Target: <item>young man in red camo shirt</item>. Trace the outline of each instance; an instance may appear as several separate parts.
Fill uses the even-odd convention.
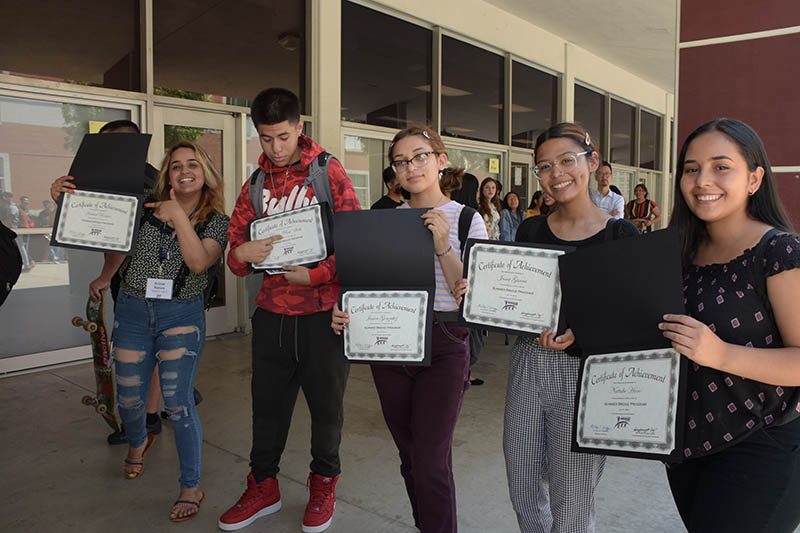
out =
[[[335,500],[335,487],[340,471],[339,447],[343,417],[343,398],[349,368],[344,361],[341,343],[330,327],[331,310],[339,294],[333,256],[313,268],[297,266],[286,267],[286,275],[266,275],[256,300],[257,308],[252,318],[252,362],[253,439],[247,489],[237,503],[221,516],[218,526],[229,531],[245,527],[260,517],[278,511],[281,505],[277,476],[299,387],[303,389],[312,418],[310,494],[302,525],[303,532],[312,533],[325,530],[331,523]],[[324,149],[302,133],[303,125],[298,98],[289,90],[274,88],[260,92],[252,104],[251,114],[263,151],[258,164],[266,174],[263,191],[263,213],[268,216],[318,202],[311,187],[303,186],[311,163]],[[229,228],[230,249],[227,266],[238,276],[249,275],[248,264],[265,261],[277,236],[255,241],[247,241],[248,223],[256,217],[246,182],[237,200]],[[351,182],[340,163],[332,158],[328,171],[334,211],[358,210],[360,206]]]

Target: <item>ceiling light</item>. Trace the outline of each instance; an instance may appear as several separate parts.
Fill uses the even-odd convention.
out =
[[[297,33],[291,32],[286,32],[279,35],[277,42],[279,46],[288,51],[293,52],[297,50],[300,46],[301,42],[301,38]]]
[[[443,96],[454,96],[452,97],[464,96],[472,94],[471,92],[464,90],[442,85],[442,92],[441,90]],[[417,86],[416,85],[415,89],[425,92],[430,92],[432,87],[428,84],[425,85]]]

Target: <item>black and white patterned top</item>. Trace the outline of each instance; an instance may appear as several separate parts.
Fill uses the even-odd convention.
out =
[[[145,298],[148,278],[170,279],[175,280],[178,276],[184,263],[177,237],[171,228],[153,216],[146,214],[143,218],[137,239],[135,254],[129,259],[123,275],[122,287],[127,294],[141,298]],[[200,228],[199,239],[212,238],[224,249],[227,244],[228,216],[220,213],[213,213]],[[203,293],[208,283],[208,277],[205,272],[197,274],[187,270],[186,281],[175,298],[185,300]],[[161,247],[161,257],[169,257],[161,263],[159,251]]]
[[[784,271],[800,267],[800,238],[796,235],[783,233],[772,237],[765,235],[757,245],[726,264],[692,265],[684,273],[684,294],[687,313],[705,324],[725,342],[757,348],[781,348],[783,343],[766,294],[766,278]],[[691,363],[687,378],[687,394],[684,457],[692,458],[717,452],[745,439],[755,429],[786,424],[800,416],[800,387],[780,387],[766,384]]]

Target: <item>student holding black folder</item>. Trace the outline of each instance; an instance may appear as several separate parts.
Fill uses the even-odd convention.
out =
[[[695,363],[688,371],[683,462],[669,467],[667,472],[674,499],[689,532],[793,532],[800,522],[800,315],[796,310],[800,295],[800,238],[791,231],[763,144],[753,129],[738,120],[720,119],[702,125],[688,137],[681,150],[677,165],[674,210],[669,226],[678,228],[682,239],[686,315],[666,315],[660,327],[677,350]]]
[[[520,336],[512,349],[505,410],[504,449],[511,500],[521,531],[594,531],[594,496],[605,462],[605,456],[571,452],[571,442],[574,401],[581,360],[570,353],[575,341],[572,331],[568,329],[560,335],[545,329],[538,338]],[[601,159],[587,132],[579,125],[563,123],[552,126],[538,137],[535,147],[536,163],[534,170],[544,191],[555,199],[559,208],[547,216],[536,216],[523,221],[516,234],[516,241],[584,248],[615,239],[638,235],[638,230],[627,220],[616,220],[592,203],[589,193],[589,182]]]
[[[416,526],[422,531],[444,533],[457,531],[456,494],[452,470],[452,440],[469,377],[469,329],[458,323],[458,304],[453,292],[462,275],[461,246],[458,233],[459,220],[463,205],[448,198],[442,190],[450,190],[453,176],[463,171],[449,172],[447,176],[441,177],[448,160],[445,146],[439,135],[428,126],[413,126],[398,133],[389,148],[389,158],[403,188],[410,193],[409,202],[401,208],[431,208],[422,215],[422,221],[432,234],[436,283],[430,366],[371,365],[372,372],[385,420],[399,451],[401,461],[400,470],[405,482]],[[486,225],[477,211],[472,217],[468,238],[487,239]],[[350,317],[336,306],[333,313],[331,327],[340,335]]]

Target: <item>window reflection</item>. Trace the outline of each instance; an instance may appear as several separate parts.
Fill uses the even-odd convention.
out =
[[[159,0],[153,2],[154,50],[154,82],[157,94],[189,99],[248,106],[257,93],[267,87],[285,87],[299,96],[304,113],[309,111],[305,105],[305,2],[290,2],[274,0],[261,0],[254,2],[223,2],[207,0]]]
[[[556,122],[557,116],[558,78],[546,73],[513,61],[512,72],[512,145],[532,149],[539,134]]]
[[[640,128],[640,167],[649,169],[662,170],[661,143],[661,117],[645,111],[641,111]]]
[[[383,170],[388,164],[387,152],[391,141],[352,135],[345,135],[344,157],[343,165],[352,182],[362,209],[369,209],[372,204],[382,197],[386,193],[383,183],[382,174]]]
[[[442,40],[442,135],[494,142],[502,142],[502,136],[504,108],[504,61],[502,56],[443,35]]]
[[[606,155],[605,122],[605,96],[601,94],[576,84],[574,96],[574,118],[575,122],[582,125],[589,133],[596,146],[601,150],[601,154],[605,159]]]
[[[611,112],[610,129],[611,133],[609,161],[612,163],[634,166],[635,132],[635,125],[636,111],[635,107],[611,98]]]
[[[429,30],[350,2],[342,2],[342,104],[341,117],[345,120],[401,129],[413,123],[431,123],[431,78],[432,34]]]
[[[29,0],[24,2],[4,2],[2,31],[0,35],[0,73],[94,86],[136,91],[140,90],[139,21],[139,2],[135,0],[122,0],[111,2],[104,0],[85,0],[78,4],[53,0]]]

